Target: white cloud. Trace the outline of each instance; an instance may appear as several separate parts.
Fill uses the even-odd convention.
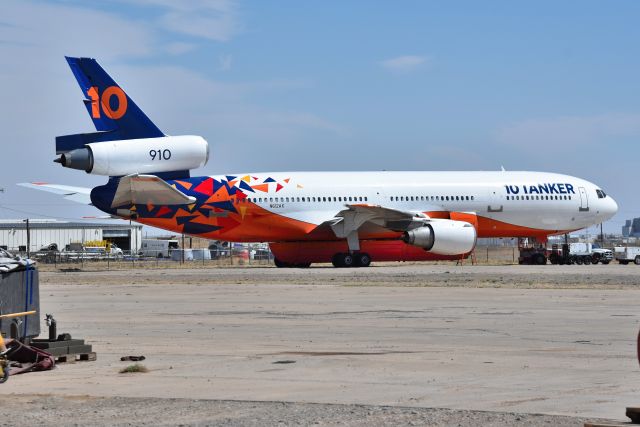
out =
[[[402,73],[410,72],[425,66],[429,64],[429,58],[424,56],[412,55],[406,55],[388,59],[380,62],[383,67],[391,71]]]
[[[632,136],[640,137],[640,113],[609,113],[589,116],[571,116],[541,119],[532,119],[515,123],[498,130],[496,136],[497,142],[502,145],[507,145],[526,150],[552,150],[556,152],[569,152],[573,150],[599,147],[605,148],[601,145]]]
[[[232,59],[233,61],[232,55],[222,55],[218,57],[219,65],[219,69],[225,71],[230,70],[232,65]]]
[[[236,1],[230,0],[122,0],[133,4],[159,7],[164,9],[157,23],[165,30],[211,40],[223,42],[228,41],[242,30],[238,21]]]
[[[303,89],[309,86],[296,81],[255,81],[234,83],[217,81],[201,71],[193,71],[180,66],[119,65],[108,69],[127,92],[161,129],[170,134],[190,132],[198,133],[208,138],[221,133],[237,136],[242,135],[241,139],[248,143],[255,141],[269,141],[276,144],[282,139],[284,134],[300,137],[305,131],[316,130],[339,133],[343,130],[340,126],[308,111],[285,111],[256,103],[252,99],[265,93],[281,93]]]
[[[149,27],[142,23],[132,23],[116,14],[85,8],[25,1],[5,1],[2,6],[0,36],[2,55],[15,53],[13,61],[5,61],[7,65],[15,64],[20,67],[24,61],[35,61],[42,63],[54,56],[60,58],[62,54],[98,57],[107,60],[124,56],[145,56],[152,52],[152,35]],[[31,56],[27,56],[23,52],[29,52]]]
[[[197,46],[191,43],[178,42],[174,42],[168,44],[165,48],[167,52],[173,55],[180,55],[194,50]]]

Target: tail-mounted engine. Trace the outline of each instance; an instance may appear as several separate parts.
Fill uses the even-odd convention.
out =
[[[424,248],[427,251],[443,255],[454,255],[465,254],[471,252],[475,246],[477,237],[476,229],[473,225],[467,222],[444,219],[440,220],[433,220],[425,222],[424,226],[407,231],[403,235],[403,241],[408,244]]]
[[[199,136],[164,136],[152,138],[105,141],[88,143],[81,147],[64,152],[55,161],[64,167],[81,170],[91,174],[109,176],[121,176],[135,174],[156,173],[195,169],[203,166],[207,163],[209,156],[208,142]]]

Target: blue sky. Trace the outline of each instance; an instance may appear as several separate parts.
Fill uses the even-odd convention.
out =
[[[118,0],[98,2],[64,1],[4,1],[0,19],[0,126],[6,139],[0,165],[0,185],[6,189],[0,196],[0,218],[17,218],[32,212],[70,219],[99,212],[14,186],[15,182],[39,180],[82,186],[98,185],[104,180],[54,166],[54,136],[92,130],[79,91],[62,55],[95,56],[161,129],[170,134],[193,133],[203,135],[211,143],[213,158],[200,174],[285,170],[495,170],[500,169],[554,171],[579,176],[599,184],[620,203],[620,212],[605,228],[618,232],[625,218],[640,216],[640,206],[634,190],[640,138],[639,29],[640,3],[635,1],[437,2],[415,1],[391,2],[374,1],[310,2],[290,1]]]

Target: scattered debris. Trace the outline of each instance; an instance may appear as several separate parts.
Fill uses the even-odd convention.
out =
[[[41,371],[53,369],[55,362],[52,355],[45,351],[32,346],[25,345],[17,340],[6,340],[6,346],[8,350],[7,357],[10,362],[10,374],[13,375],[35,371]]]
[[[147,358],[145,356],[141,355],[139,356],[124,356],[119,359],[122,361],[143,361]]]
[[[135,363],[137,364],[130,365],[120,370],[119,373],[123,374],[130,373],[145,373],[149,372],[148,368],[141,364]]]

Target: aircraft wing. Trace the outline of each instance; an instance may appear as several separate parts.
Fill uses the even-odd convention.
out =
[[[18,183],[17,185],[24,187],[56,194],[63,195],[64,198],[71,201],[88,205],[93,205],[90,198],[91,188],[78,187],[45,183],[43,182],[35,182],[33,183]]]
[[[370,222],[391,230],[400,232],[409,230],[422,225],[424,221],[430,218],[422,212],[406,211],[388,208],[376,205],[357,204],[359,205],[346,205],[346,209],[342,210],[332,219],[322,224],[331,226],[337,237],[346,237],[353,232],[358,230],[365,222]]]
[[[195,203],[196,198],[186,195],[160,178],[154,175],[142,175],[136,174],[122,177],[119,182],[111,207],[113,208],[129,204],[183,205]]]

